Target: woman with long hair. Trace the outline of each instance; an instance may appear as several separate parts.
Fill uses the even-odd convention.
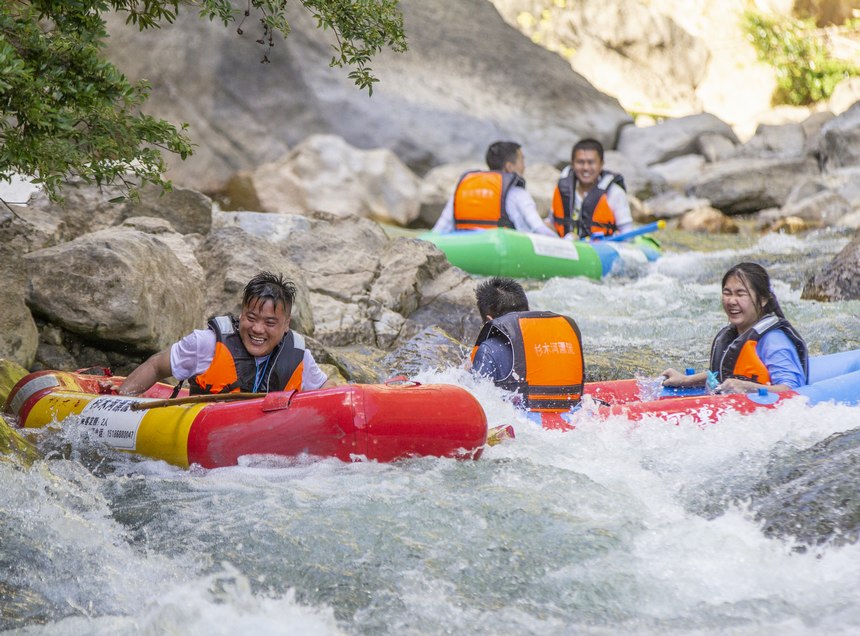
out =
[[[721,393],[753,392],[763,386],[774,392],[793,390],[808,383],[808,354],[805,341],[787,320],[771,288],[769,275],[761,265],[744,261],[729,269],[722,278],[722,306],[730,322],[716,336],[712,345],[709,368],[718,381],[715,391]],[[708,379],[708,371],[692,375],[685,375],[670,367],[662,373],[664,377],[663,385],[669,387],[689,387],[705,385]]]

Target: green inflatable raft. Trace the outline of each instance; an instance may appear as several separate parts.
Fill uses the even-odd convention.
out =
[[[599,280],[611,271],[619,260],[623,263],[643,263],[656,260],[660,255],[659,243],[646,234],[663,226],[655,223],[635,229],[623,235],[623,240],[616,238],[592,241],[574,241],[521,232],[509,229],[496,229],[452,232],[447,234],[425,233],[418,237],[433,243],[443,251],[452,264],[470,273],[483,275],[539,279],[582,276]]]

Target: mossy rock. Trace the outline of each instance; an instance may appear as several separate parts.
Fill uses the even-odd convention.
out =
[[[7,461],[14,457],[28,463],[38,458],[38,454],[34,446],[29,442],[11,425],[4,418],[0,418],[0,461]],[[0,401],[5,402],[8,395],[16,383],[29,372],[13,361],[6,359],[0,359]]]
[[[14,385],[22,378],[28,374],[28,370],[11,360],[0,357],[0,402],[5,403],[7,397]]]

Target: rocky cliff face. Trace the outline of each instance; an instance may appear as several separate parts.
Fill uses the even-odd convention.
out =
[[[181,184],[202,189],[219,188],[234,172],[277,159],[314,132],[336,134],[358,148],[389,148],[419,174],[441,163],[482,157],[489,143],[498,139],[514,139],[522,142],[528,158],[553,163],[567,159],[572,143],[584,135],[594,136],[613,147],[620,127],[631,120],[615,99],[602,94],[558,56],[537,45],[504,22],[491,3],[481,0],[441,0],[431,3],[409,0],[401,2],[409,45],[406,54],[382,53],[372,65],[381,80],[370,97],[355,87],[343,69],[329,69],[330,44],[301,7],[294,10],[291,22],[293,30],[287,41],[277,41],[269,64],[260,64],[261,53],[250,26],[242,38],[233,30],[199,19],[193,11],[185,10],[175,25],[139,34],[117,18],[111,22],[110,57],[131,79],[147,78],[153,85],[148,113],[177,122],[186,121],[198,147],[195,156],[185,162],[173,162],[168,176]]]
[[[776,113],[770,104],[776,81],[773,69],[758,61],[754,50],[740,26],[741,15],[750,5],[743,0],[590,0],[559,2],[548,0],[491,0],[507,22],[538,42],[569,60],[573,69],[584,76],[600,90],[617,98],[628,111],[671,117],[677,117],[703,111],[714,114],[730,124],[743,139],[751,136],[759,123],[783,123],[790,120],[799,121],[809,115],[809,109],[780,108]],[[822,25],[842,22],[851,15],[851,3],[844,0],[766,0],[754,3],[759,10],[814,19]]]

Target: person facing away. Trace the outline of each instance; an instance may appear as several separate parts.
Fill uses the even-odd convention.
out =
[[[567,411],[579,404],[583,388],[584,361],[579,328],[572,318],[547,311],[529,311],[528,301],[522,286],[512,279],[495,277],[482,282],[476,289],[477,309],[485,323],[479,334],[472,352],[472,372],[492,379],[497,386],[520,394],[523,408],[532,411],[557,412]]]
[[[292,307],[296,292],[296,285],[279,275],[264,271],[253,277],[244,288],[241,313],[238,318],[228,315],[215,317],[209,320],[207,329],[193,331],[168,348],[152,356],[131,372],[117,392],[122,395],[138,395],[159,381],[171,376],[182,382],[188,379],[190,394],[242,392],[263,392],[287,390],[310,390],[329,386],[328,379],[305,346],[304,337],[289,329]]]
[[[551,220],[559,237],[569,236],[584,238],[597,234],[607,236],[633,229],[633,223],[622,175],[603,170],[604,148],[598,140],[588,138],[579,141],[573,146],[570,165],[563,169],[553,195]]]
[[[448,201],[432,231],[442,233],[460,230],[485,229],[503,227],[549,236],[555,236],[540,217],[534,200],[525,189],[525,160],[520,144],[508,141],[499,141],[490,145],[485,156],[489,171],[474,170],[463,173],[456,187],[454,194]]]
[[[718,332],[712,344],[709,367],[719,382],[715,389],[718,393],[732,393],[753,392],[764,386],[774,392],[793,390],[808,383],[808,353],[805,341],[785,317],[772,289],[767,271],[757,263],[743,262],[730,268],[722,278],[722,307],[730,322]],[[664,386],[677,387],[702,386],[707,382],[708,371],[687,376],[670,367],[662,373]]]

